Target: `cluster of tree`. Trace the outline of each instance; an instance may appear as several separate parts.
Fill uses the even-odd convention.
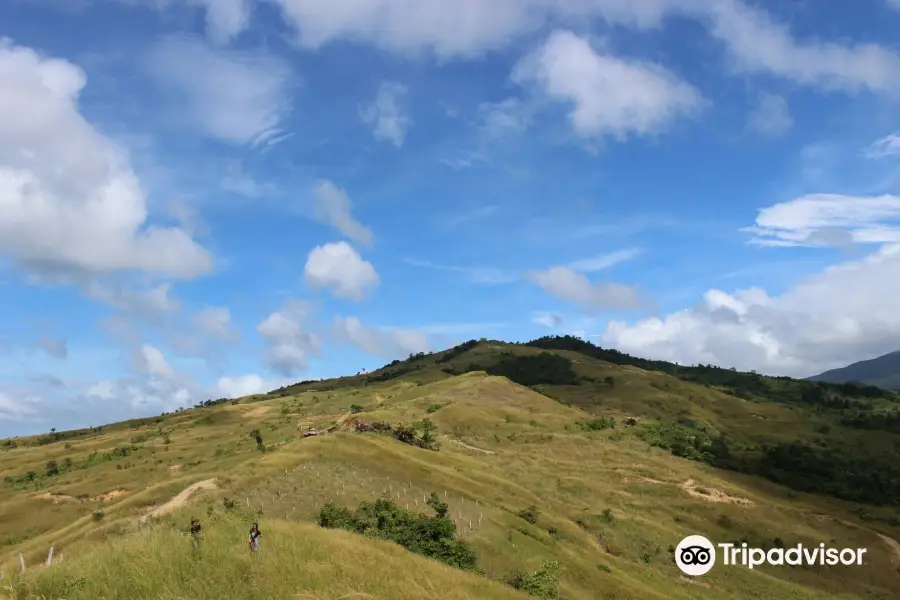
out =
[[[760,476],[795,490],[825,495],[861,503],[881,505],[900,505],[900,465],[888,457],[861,457],[833,450],[819,449],[801,442],[764,445],[738,453],[732,451],[727,437],[699,428],[683,424],[654,421],[637,430],[637,435],[649,444],[669,450],[673,455],[706,463],[716,467]]]
[[[476,340],[472,339],[443,352],[440,357],[436,359],[436,363],[446,363],[467,352],[477,346],[479,342]]]
[[[366,382],[369,383],[389,381],[403,376],[415,370],[412,366],[399,366],[394,368],[388,368],[377,374],[370,374],[366,376]]]
[[[361,502],[355,511],[329,503],[321,509],[318,520],[319,526],[327,528],[339,528],[360,534],[394,542],[410,551],[439,561],[456,568],[471,571],[477,571],[477,554],[467,541],[456,539],[456,526],[448,516],[449,508],[447,504],[439,500],[437,494],[432,493],[427,503],[435,512],[434,516],[406,510],[398,506],[389,498],[385,497],[372,502]]]
[[[220,398],[215,400],[209,399],[195,404],[194,408],[203,408],[212,407],[223,404],[229,402],[236,402],[236,400],[229,398]]]
[[[869,399],[886,398],[896,398],[895,394],[889,390],[857,382],[838,384],[798,380],[788,377],[778,377],[764,376],[754,372],[740,372],[733,368],[726,368],[710,365],[683,366],[666,361],[650,360],[632,356],[613,349],[605,349],[573,336],[547,336],[522,344],[527,346],[551,350],[569,350],[613,364],[634,366],[647,370],[665,373],[693,383],[727,389],[737,396],[748,398],[760,398],[785,403],[814,403],[835,408],[845,408],[843,398],[861,397]]]
[[[527,355],[519,356],[505,351],[502,358],[493,364],[487,365],[482,365],[471,363],[463,367],[444,367],[441,371],[453,375],[460,375],[468,372],[479,371],[484,371],[490,375],[502,376],[520,385],[531,387],[539,385],[577,385],[582,379],[572,369],[571,361],[561,356],[547,352],[534,355]]]
[[[881,430],[900,435],[900,411],[894,409],[893,411],[873,412],[859,412],[850,414],[842,418],[841,423],[846,426],[859,429],[876,430]]]

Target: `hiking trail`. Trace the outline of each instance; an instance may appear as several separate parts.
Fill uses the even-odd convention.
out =
[[[172,512],[185,505],[187,501],[196,491],[205,490],[213,490],[217,489],[216,482],[216,478],[212,478],[194,483],[183,490],[171,499],[163,504],[154,508],[146,515],[142,518],[158,517]]]

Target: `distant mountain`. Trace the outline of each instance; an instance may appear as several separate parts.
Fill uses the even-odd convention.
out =
[[[857,362],[842,368],[834,369],[809,378],[809,380],[833,383],[844,383],[855,381],[888,389],[900,390],[900,350],[876,358]]]

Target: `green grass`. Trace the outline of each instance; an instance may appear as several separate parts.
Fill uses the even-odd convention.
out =
[[[1,474],[45,473],[31,482],[0,485],[0,565],[7,583],[16,578],[20,551],[30,569],[9,596],[19,598],[318,598],[526,598],[508,584],[539,592],[557,562],[560,594],[567,600],[717,598],[894,598],[900,586],[897,558],[878,534],[900,538],[894,507],[866,505],[790,489],[763,478],[672,455],[671,422],[715,438],[726,432],[736,452],[752,454],[760,442],[833,440],[815,428],[834,419],[782,403],[743,400],[699,384],[562,350],[580,383],[547,386],[542,393],[476,371],[456,378],[443,371],[541,353],[540,349],[482,342],[452,355],[423,356],[388,368],[409,370],[400,377],[371,383],[365,376],[304,384],[261,396],[194,409],[43,443],[34,437],[0,452]],[[399,509],[431,513],[424,505],[432,491],[446,504],[458,538],[473,548],[481,576],[429,560],[394,543],[316,526],[326,503],[353,509],[388,494]],[[716,569],[696,582],[687,582],[674,565],[668,549],[695,532],[717,541],[746,540],[753,545],[796,544],[868,547],[868,564],[861,567]],[[356,420],[411,424],[427,418],[437,426],[438,451],[407,445],[386,434],[339,432]],[[203,491],[170,517],[143,523],[140,518],[193,483],[216,477],[218,489]],[[193,514],[205,525],[202,559],[194,561],[188,540],[174,529],[185,530]],[[245,530],[252,519],[261,522],[264,552],[252,557],[246,551]],[[117,460],[87,460],[133,443],[138,448]],[[37,568],[52,545],[65,560],[48,568]],[[338,423],[334,435],[302,439],[305,428],[324,429]],[[46,476],[47,461],[64,462],[82,466]],[[863,448],[891,442],[887,432],[876,432]],[[264,451],[259,450],[252,431],[258,430]],[[629,417],[640,417],[636,426],[625,425]],[[353,404],[366,410],[350,415]]]

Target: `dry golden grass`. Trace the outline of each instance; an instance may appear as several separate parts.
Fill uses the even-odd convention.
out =
[[[879,534],[893,540],[899,533],[890,529],[872,530],[855,518],[852,504],[796,493],[751,477],[721,471],[651,448],[619,429],[585,433],[574,425],[589,415],[504,380],[475,373],[420,386],[404,382],[255,402],[192,410],[134,430],[111,431],[89,439],[39,446],[23,446],[0,454],[3,474],[43,468],[47,460],[83,457],[92,449],[106,450],[163,427],[171,443],[151,434],[130,457],[60,474],[39,490],[1,490],[0,527],[8,541],[0,550],[0,564],[9,579],[18,571],[18,551],[32,568],[45,558],[50,545],[66,555],[62,563],[26,573],[20,598],[271,598],[489,598],[522,597],[494,581],[513,569],[536,570],[544,558],[563,563],[561,591],[568,600],[715,598],[896,598],[900,590],[895,551]],[[414,556],[397,547],[309,525],[326,501],[350,505],[388,493],[401,506],[422,510],[424,496],[433,491],[448,502],[461,536],[474,544],[487,577],[481,579]],[[716,541],[747,539],[752,545],[779,538],[788,544],[866,547],[868,564],[860,567],[768,567],[752,570],[722,567],[695,581],[682,577],[667,549],[694,532]],[[356,403],[368,408],[359,418],[407,423],[427,416],[437,423],[442,436],[440,452],[419,449],[379,435],[347,433],[298,440],[298,421],[325,428],[347,415],[340,410]],[[161,523],[142,526],[140,518],[195,483],[216,478],[216,489],[201,490]],[[203,518],[206,537],[201,562],[191,557],[190,542],[172,531],[173,524],[186,530],[191,513]],[[242,529],[254,517],[265,532],[264,554],[247,556]],[[536,525],[525,522],[515,513],[534,504],[541,513]],[[248,432],[258,428],[271,451],[260,454]],[[49,491],[86,500],[56,503],[38,495]],[[113,490],[128,492],[114,498],[90,500]],[[233,511],[222,508],[225,497],[237,503]],[[425,410],[436,403],[443,407],[429,415]],[[65,587],[80,578],[84,587]]]

